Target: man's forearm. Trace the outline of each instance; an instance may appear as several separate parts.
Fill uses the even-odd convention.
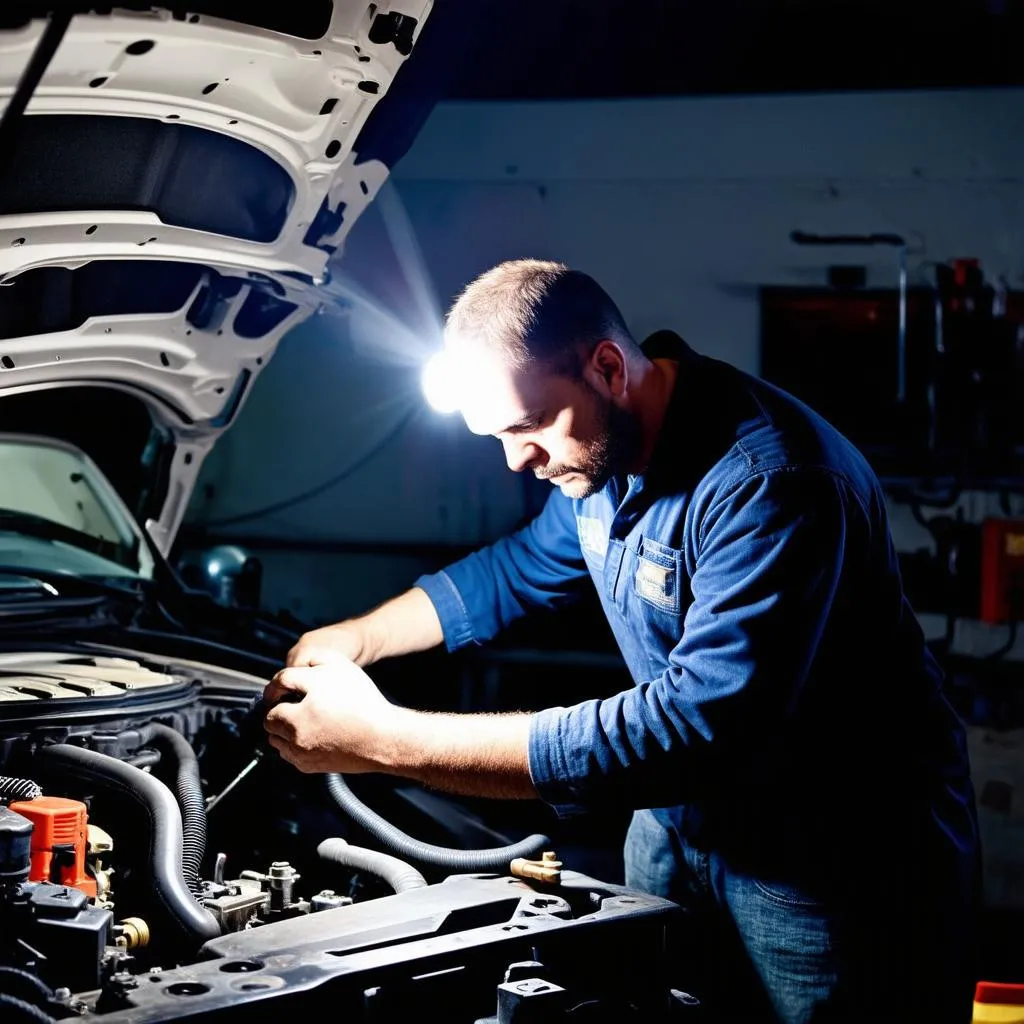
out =
[[[362,636],[363,654],[358,663],[365,665],[387,658],[426,651],[443,643],[444,636],[440,620],[432,602],[423,590],[415,587],[351,622],[359,628]]]
[[[468,796],[514,799],[538,798],[530,776],[528,751],[530,714],[449,714],[420,712],[396,708],[398,714],[388,747],[381,755],[381,770],[415,780],[437,789]]]

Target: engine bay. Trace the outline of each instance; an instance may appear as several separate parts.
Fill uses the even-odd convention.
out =
[[[243,672],[165,657],[67,649],[0,654],[0,1018],[42,1021],[84,1017],[112,1022],[261,1018],[285,1008],[331,1010],[338,1020],[405,1020],[435,1006],[446,1021],[671,1020],[692,1002],[670,983],[666,952],[679,909],[667,901],[564,869],[543,835],[484,850],[449,849],[413,839],[362,802],[342,776],[300,775],[265,745],[259,699],[264,681]]]

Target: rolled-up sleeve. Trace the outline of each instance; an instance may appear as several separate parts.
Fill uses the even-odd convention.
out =
[[[490,639],[511,623],[533,609],[557,607],[575,598],[589,574],[580,547],[572,501],[556,490],[549,498],[540,514],[522,530],[472,554],[437,573],[421,577],[413,584],[425,591],[434,605],[440,619],[447,649],[454,650],[473,642],[479,643]]]
[[[782,469],[752,475],[737,483],[711,505],[699,527],[699,544],[690,583],[693,600],[685,615],[681,636],[661,676],[612,697],[540,712],[532,717],[529,747],[530,773],[541,797],[563,815],[594,807],[655,807],[686,803],[691,781],[712,744],[717,756],[768,744],[781,733],[793,713],[840,587],[850,517],[857,503],[841,479],[826,471]]]

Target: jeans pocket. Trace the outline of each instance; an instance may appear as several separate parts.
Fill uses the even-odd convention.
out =
[[[657,820],[650,809],[634,811],[626,836],[624,850],[625,884],[629,887],[670,899],[676,899],[682,865],[677,845],[667,827]]]
[[[811,910],[824,908],[824,902],[820,899],[813,896],[803,889],[795,885],[776,881],[767,882],[754,878],[749,879],[759,894],[776,904],[786,907],[797,908],[805,908]]]

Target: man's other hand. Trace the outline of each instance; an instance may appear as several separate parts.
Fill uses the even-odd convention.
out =
[[[360,629],[355,623],[346,621],[312,630],[302,635],[288,653],[285,661],[286,667],[299,667],[338,664],[365,664],[364,638]]]
[[[288,761],[302,772],[332,772],[355,773],[385,770],[397,737],[397,728],[402,710],[387,701],[366,673],[351,661],[345,661],[336,655],[332,663],[286,668],[277,673],[265,688],[264,698],[271,706],[264,723],[271,745]]]

